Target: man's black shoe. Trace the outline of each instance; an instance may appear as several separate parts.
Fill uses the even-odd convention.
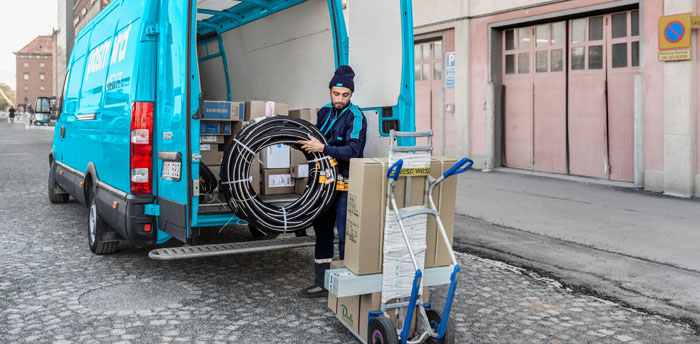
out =
[[[314,298],[327,297],[328,293],[328,291],[322,287],[316,285],[312,285],[312,286],[305,288],[301,289],[300,292],[300,296],[303,298]]]

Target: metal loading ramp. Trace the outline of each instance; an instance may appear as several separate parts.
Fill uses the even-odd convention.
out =
[[[315,245],[315,236],[306,236],[300,237],[281,238],[270,240],[264,240],[229,243],[178,247],[172,248],[162,248],[151,250],[148,255],[150,259],[159,260],[171,260],[195,258],[249,253],[278,250],[306,247]]]

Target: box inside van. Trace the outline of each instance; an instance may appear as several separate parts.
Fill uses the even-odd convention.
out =
[[[65,202],[71,196],[89,207],[88,236],[91,250],[99,254],[114,252],[120,239],[127,239],[138,247],[151,246],[173,238],[191,244],[197,233],[196,228],[244,223],[229,208],[216,206],[217,199],[200,192],[200,163],[215,175],[220,174],[220,154],[247,120],[262,114],[305,116],[311,121],[316,109],[329,102],[328,83],[337,65],[350,64],[356,73],[353,103],[361,106],[369,125],[365,156],[385,155],[390,130],[414,131],[413,40],[410,0],[357,1],[343,6],[340,0],[277,0],[255,1],[214,0],[125,0],[112,2],[78,33],[68,66],[50,159],[49,196],[52,202]],[[288,184],[303,176],[303,170],[293,169],[295,152],[288,152],[288,168],[280,148],[266,152],[265,166],[260,166],[260,190],[274,195],[283,190],[290,195],[300,192]]]

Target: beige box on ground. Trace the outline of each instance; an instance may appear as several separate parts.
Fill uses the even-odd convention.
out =
[[[348,269],[359,275],[382,273],[383,256],[382,251],[384,234],[383,233],[385,213],[387,202],[388,179],[386,175],[388,167],[388,159],[380,159],[365,158],[351,160],[350,167],[346,230],[346,247],[345,262]],[[424,189],[425,177],[411,177],[411,186],[410,205],[422,205],[424,200]],[[395,188],[395,197],[398,208],[403,208],[405,203],[406,178],[400,178]]]
[[[263,117],[266,115],[267,103],[269,101],[261,101],[258,100],[254,101],[245,101],[245,120],[247,121],[251,119],[259,117]],[[275,102],[274,107],[274,114],[287,116],[289,113],[289,106],[285,103]]]
[[[341,321],[343,321],[351,328],[356,332],[360,331],[359,330],[360,316],[360,302],[361,296],[357,295],[355,296],[343,297],[337,299],[337,309],[336,314],[340,317]]]
[[[262,194],[268,195],[277,194],[293,194],[295,190],[294,185],[294,179],[292,179],[288,168],[286,169],[262,169],[262,175],[263,179],[262,184]]]
[[[318,109],[305,108],[303,109],[298,109],[290,110],[289,112],[289,116],[295,118],[303,119],[311,123],[312,124],[316,124],[317,120],[317,115]]]

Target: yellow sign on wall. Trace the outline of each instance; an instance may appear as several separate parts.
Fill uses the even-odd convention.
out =
[[[696,24],[696,17],[692,17],[690,13],[670,16],[664,16],[659,19],[659,50],[680,49],[686,49],[691,47],[691,29],[695,26],[691,24],[691,18],[693,18],[692,24]],[[700,19],[697,23],[698,27],[700,27]]]

